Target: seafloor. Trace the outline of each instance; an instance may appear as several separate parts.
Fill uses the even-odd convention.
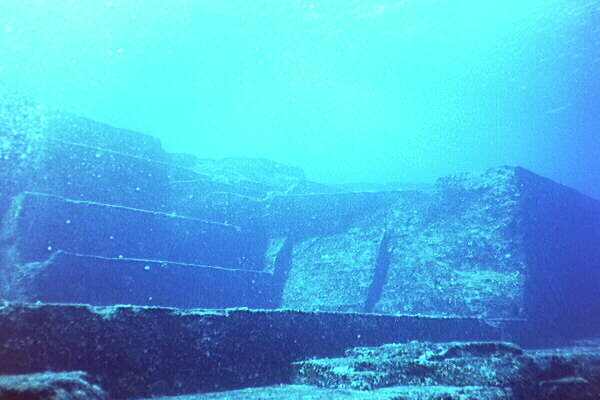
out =
[[[1,106],[0,111],[0,399],[140,399],[173,396],[182,399],[480,399],[600,399],[600,305],[600,201],[521,168],[504,166],[481,173],[441,177],[435,184],[325,185],[307,180],[300,169],[265,160],[247,159],[208,160],[164,151],[156,138],[25,103]]]

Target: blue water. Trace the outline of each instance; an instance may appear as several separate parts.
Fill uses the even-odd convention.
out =
[[[168,150],[194,152],[203,157],[264,157],[303,167],[310,179],[326,182],[425,182],[450,173],[475,170],[501,164],[519,164],[600,198],[600,151],[600,1],[584,0],[475,1],[419,0],[252,0],[211,1],[199,0],[112,0],[85,1],[1,0],[0,5],[0,90],[21,94],[53,107],[160,137]]]

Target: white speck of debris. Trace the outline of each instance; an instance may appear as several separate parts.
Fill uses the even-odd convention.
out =
[[[52,246],[48,246],[47,249],[48,251],[52,251]]]
[[[150,270],[150,266],[149,265],[145,265],[144,268],[145,271],[149,271]]]
[[[153,299],[153,298],[151,295],[149,298],[148,296],[148,301],[152,301]]]
[[[139,191],[138,192],[141,190],[139,189],[141,188],[137,187],[136,186],[135,191]]]
[[[110,235],[112,236],[109,236],[110,241],[111,240],[114,240],[114,236]]]
[[[69,220],[68,218],[65,222],[66,224],[70,224],[71,222],[70,218]]]
[[[123,259],[123,255],[118,255],[119,260],[120,259]]]

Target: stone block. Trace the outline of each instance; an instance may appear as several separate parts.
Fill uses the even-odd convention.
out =
[[[2,269],[5,281],[2,293],[5,299],[29,302],[74,303],[98,305],[126,304],[194,308],[252,307],[257,308],[265,308],[272,305],[272,275],[267,273],[247,270],[239,270],[166,262],[86,256],[59,252],[54,253],[47,261],[22,264],[13,264]]]
[[[4,221],[4,243],[12,243],[19,263],[46,260],[54,251],[61,250],[71,253],[116,258],[120,257],[188,263],[232,268],[262,269],[264,239],[253,232],[245,232],[232,225],[207,222],[202,220],[157,212],[85,201],[72,200],[43,194],[26,192],[16,197]]]
[[[282,300],[282,307],[287,308],[309,310],[366,312],[368,299],[374,283],[378,267],[377,262],[383,236],[382,230],[376,226],[365,229],[351,228],[349,232],[295,240],[291,254],[289,270],[284,286]]]
[[[525,318],[545,334],[569,337],[599,331],[600,325],[595,317],[600,311],[600,242],[600,202],[559,184],[520,168],[506,168],[492,169],[481,176],[468,175],[441,179],[428,202],[409,204],[400,202],[393,207],[387,222],[391,232],[391,251],[388,277],[374,311],[385,313],[421,313],[433,315],[477,315],[488,318]]]
[[[94,307],[75,305],[45,305],[3,304],[0,310],[0,374],[20,374],[52,370],[83,370],[96,378],[112,399],[213,391],[289,382],[292,372],[292,363],[314,357],[338,356],[352,346],[371,346],[420,338],[432,341],[498,339],[500,332],[482,320],[463,318],[400,317],[357,314],[246,310],[242,309],[216,310],[187,310],[128,306]]]

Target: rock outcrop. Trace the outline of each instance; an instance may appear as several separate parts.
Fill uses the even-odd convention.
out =
[[[55,280],[54,293],[64,278],[80,270],[79,287],[65,284],[59,301],[110,304],[115,300],[143,305],[157,304],[147,300],[162,297],[161,305],[215,307],[238,306],[288,308],[311,310],[481,317],[507,324],[507,320],[529,321],[529,332],[523,329],[520,342],[547,341],[600,333],[600,303],[600,202],[521,168],[511,167],[494,168],[481,175],[464,175],[442,178],[432,187],[393,185],[398,190],[354,192],[346,186],[321,185],[308,181],[299,169],[264,160],[239,159],[203,160],[186,154],[169,154],[151,137],[23,103],[0,110],[1,154],[0,184],[7,188],[0,193],[0,211],[4,214],[0,246],[1,296],[8,300],[58,298],[39,291]],[[180,302],[172,281],[183,282],[184,263],[202,283],[194,286],[195,302],[190,296]],[[173,266],[165,276],[148,274],[133,280],[141,285],[127,283],[140,262]],[[115,282],[114,296],[95,281]],[[154,287],[155,297],[145,288]]]
[[[499,338],[500,331],[478,319],[380,316],[374,315],[297,312],[289,311],[256,311],[237,309],[217,311],[135,307],[129,306],[95,307],[72,305],[29,305],[5,304],[0,310],[0,374],[21,374],[52,370],[63,371],[84,370],[96,378],[111,398],[123,398],[212,391],[289,382],[293,370],[292,362],[309,358],[341,355],[346,348],[357,346],[370,346],[422,338],[433,341]]]
[[[78,372],[64,372],[58,373],[50,372],[25,375],[0,376],[0,398],[10,400],[104,400],[108,399],[105,392],[98,386],[89,382],[89,376],[85,373],[80,371]]]

